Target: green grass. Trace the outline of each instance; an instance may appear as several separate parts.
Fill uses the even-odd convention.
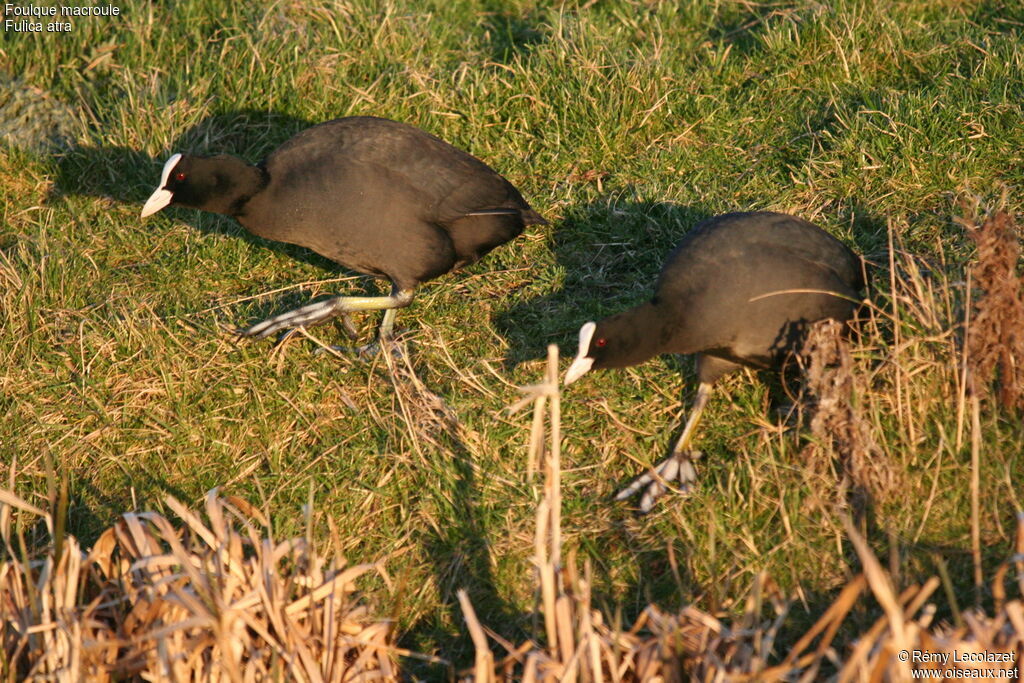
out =
[[[869,541],[887,558],[893,541],[906,583],[935,574],[942,557],[962,604],[973,604],[969,534],[969,439],[958,439],[953,348],[970,246],[954,220],[965,195],[1021,213],[1024,6],[1014,2],[632,2],[562,3],[442,1],[239,3],[199,0],[174,3],[123,2],[118,19],[76,19],[73,34],[2,34],[0,68],[81,111],[79,147],[61,154],[0,149],[0,446],[7,464],[17,458],[17,491],[44,493],[47,451],[71,482],[70,530],[87,542],[125,510],[161,507],[167,493],[192,503],[216,485],[266,508],[280,537],[302,529],[300,509],[313,495],[326,542],[330,516],[351,562],[384,559],[401,587],[398,595],[371,588],[383,611],[395,610],[409,646],[465,662],[469,648],[453,591],[466,586],[483,621],[510,638],[521,638],[533,598],[529,562],[535,495],[524,473],[529,416],[503,411],[518,396],[512,387],[540,380],[544,345],[554,341],[570,354],[579,324],[643,300],[670,248],[701,218],[730,210],[773,209],[808,217],[876,262],[878,290],[888,290],[888,225],[906,250],[934,268],[939,322],[930,327],[905,311],[902,333],[916,342],[911,356],[894,345],[891,324],[860,349],[875,435],[906,478],[902,496],[872,510]],[[175,208],[142,223],[137,216],[166,156],[180,150],[231,152],[255,160],[310,123],[355,114],[385,116],[417,125],[480,157],[519,186],[533,206],[551,220],[468,270],[427,284],[398,321],[423,390],[380,358],[369,364],[314,355],[312,343],[235,342],[225,331],[327,293],[379,287],[342,271],[309,252],[252,238],[230,220]],[[568,545],[593,562],[600,604],[632,616],[650,600],[730,611],[762,569],[816,614],[858,565],[828,502],[834,482],[806,466],[799,429],[782,432],[768,386],[744,373],[721,383],[697,438],[707,456],[698,493],[641,519],[609,499],[615,490],[666,450],[692,386],[692,364],[664,358],[633,369],[590,375],[565,395],[565,533]],[[1024,467],[1020,421],[985,406],[981,522],[985,566],[990,569],[1008,556]],[[908,361],[898,409],[884,368]],[[440,415],[435,394],[459,421],[455,428]],[[335,343],[342,334],[329,326],[312,334]]]

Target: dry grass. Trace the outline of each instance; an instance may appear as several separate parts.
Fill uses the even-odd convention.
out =
[[[806,388],[813,404],[813,415],[810,426],[814,441],[805,448],[805,453],[818,459],[837,457],[852,485],[869,498],[883,500],[898,487],[898,473],[891,460],[873,437],[870,424],[862,414],[858,405],[858,399],[866,394],[863,384],[864,374],[854,372],[854,363],[850,348],[842,336],[844,324],[829,320],[812,325],[805,342],[802,359],[805,365]]]
[[[0,618],[4,620],[3,669],[8,680],[100,681],[129,678],[160,681],[246,681],[287,678],[299,681],[395,680],[398,674],[391,622],[372,617],[353,584],[359,577],[382,569],[369,564],[346,567],[343,561],[320,556],[309,537],[275,541],[269,533],[264,515],[243,500],[210,492],[205,501],[205,518],[171,498],[166,503],[179,517],[177,524],[153,512],[126,514],[102,535],[87,556],[73,537],[56,534],[52,515],[3,490],[0,523],[9,557],[21,557],[0,565]],[[41,558],[26,555],[23,522],[30,514],[41,518],[54,542]]]
[[[373,571],[390,584],[382,566],[353,566],[319,555],[311,539],[311,506],[307,507],[307,537],[274,542],[263,513],[239,498],[208,493],[202,515],[169,498],[177,523],[153,512],[126,514],[102,535],[88,555],[62,529],[66,494],[51,490],[52,515],[6,491],[0,491],[0,527],[9,559],[0,568],[0,615],[9,625],[3,640],[4,670],[9,680],[260,680],[268,678],[316,681],[397,680],[401,675],[398,656],[420,656],[394,647],[391,622],[374,616],[356,592],[354,580]],[[670,614],[650,604],[628,628],[592,603],[592,564],[584,562],[581,574],[573,553],[563,551],[561,512],[561,414],[557,349],[551,346],[544,382],[525,389],[526,397],[513,408],[535,404],[528,449],[543,475],[534,536],[535,636],[518,646],[480,622],[465,590],[458,597],[476,652],[475,666],[461,675],[464,681],[745,681],[806,680],[865,681],[906,680],[910,665],[898,653],[915,650],[944,653],[1010,653],[1010,663],[983,665],[1009,672],[1024,652],[1024,602],[1007,598],[1006,578],[1015,566],[1019,591],[1024,596],[1024,515],[1019,516],[1014,555],[999,566],[991,583],[994,612],[968,611],[958,627],[933,623],[937,607],[928,601],[940,584],[938,577],[900,590],[852,523],[843,521],[845,535],[862,565],[812,627],[795,639],[787,630],[792,603],[764,573],[758,576],[738,618],[718,617],[691,605]],[[874,457],[873,439],[865,422],[851,403],[850,352],[835,331],[824,327],[811,338],[809,375],[819,414],[811,429],[834,444],[839,457]],[[405,353],[387,358],[410,420],[424,424],[424,436],[459,429],[440,402],[416,377]],[[881,617],[858,637],[835,640],[866,592],[877,602]],[[25,540],[33,516],[41,520],[52,543],[45,553],[31,558]],[[918,664],[922,667],[978,667],[979,664]],[[492,640],[506,651],[497,658],[491,648]],[[785,653],[778,643],[794,642]]]

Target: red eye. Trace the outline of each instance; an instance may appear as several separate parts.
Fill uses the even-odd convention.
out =
[[[185,173],[181,172],[179,172],[175,174],[174,179],[179,182],[180,182],[184,181],[186,177]]]
[[[608,341],[604,338],[600,338],[595,341],[595,345],[599,348],[602,348],[606,346],[607,342]]]

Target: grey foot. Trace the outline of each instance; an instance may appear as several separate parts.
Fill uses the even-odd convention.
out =
[[[336,299],[330,299],[325,301],[309,304],[300,308],[277,315],[238,332],[241,337],[248,337],[265,338],[283,329],[312,326],[323,322],[337,315],[342,311]],[[346,331],[354,331],[354,326],[347,320],[346,325]]]
[[[615,499],[619,501],[625,500],[643,491],[639,506],[640,511],[645,514],[651,510],[658,498],[668,491],[670,484],[677,484],[681,494],[690,494],[697,479],[697,473],[693,461],[701,457],[702,453],[698,451],[689,451],[681,453],[674,453],[646,473],[637,478],[628,486],[617,494]]]

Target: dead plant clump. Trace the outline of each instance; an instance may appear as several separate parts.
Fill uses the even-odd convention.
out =
[[[804,344],[801,359],[805,377],[805,388],[813,404],[813,415],[810,427],[814,440],[804,448],[804,455],[837,455],[846,475],[857,489],[873,499],[883,499],[899,487],[898,473],[891,460],[873,437],[870,423],[861,415],[856,402],[858,396],[864,396],[863,387],[858,386],[849,345],[843,336],[844,323],[826,319],[811,326]],[[808,460],[824,460],[820,457]]]
[[[206,521],[171,497],[166,503],[182,521],[177,525],[155,512],[129,513],[103,533],[87,556],[74,537],[55,535],[51,515],[6,491],[0,491],[0,524],[8,559],[0,567],[0,618],[4,623],[2,670],[7,680],[101,681],[128,678],[157,681],[250,681],[267,679],[309,681],[395,680],[398,674],[391,622],[371,617],[353,585],[358,577],[381,569],[373,565],[351,566],[319,556],[308,537],[278,542],[259,532],[268,525],[262,513],[241,499],[209,493],[205,502]],[[55,543],[43,557],[29,557],[24,547],[22,530],[13,524],[14,510],[41,517]]]
[[[976,257],[969,269],[972,284],[982,292],[975,297],[966,324],[966,346],[969,388],[980,396],[988,394],[988,388],[998,376],[998,399],[1008,409],[1024,412],[1024,285],[1024,278],[1017,273],[1021,257],[1020,230],[1010,214],[1000,211],[989,216],[979,225],[975,219],[967,218],[959,220],[977,247]]]

